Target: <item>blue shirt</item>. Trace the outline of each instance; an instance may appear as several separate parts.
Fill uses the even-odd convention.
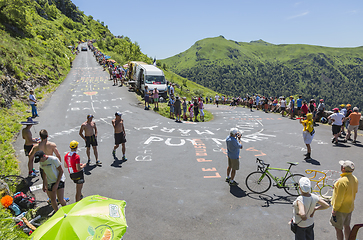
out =
[[[297,107],[300,107],[301,109],[302,105],[302,99],[298,98],[300,99],[297,99],[296,104],[297,102]]]
[[[242,146],[237,140],[235,137],[228,136],[226,139],[227,148],[228,156],[229,158],[234,159],[239,159],[239,153]]]

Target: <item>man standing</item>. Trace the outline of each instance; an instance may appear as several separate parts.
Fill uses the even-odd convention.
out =
[[[350,226],[351,216],[354,209],[354,202],[356,194],[358,190],[358,181],[356,177],[351,173],[354,171],[355,167],[353,162],[348,160],[344,161],[338,161],[341,166],[341,172],[342,170],[341,178],[334,184],[334,188],[333,193],[331,205],[332,205],[332,216],[329,222],[335,227],[337,239],[339,240],[343,240],[345,235],[345,239],[348,240],[351,231]],[[344,233],[342,232],[344,228]]]
[[[65,176],[62,169],[61,162],[56,157],[47,155],[42,151],[37,151],[35,154],[35,163],[39,163],[42,170],[43,186],[43,192],[47,191],[48,196],[51,201],[51,205],[56,213],[58,210],[58,204],[56,200],[58,196],[59,203],[63,206],[67,205],[65,199],[64,201],[64,196]]]
[[[215,96],[215,102],[218,108],[219,100],[219,96],[217,93]]]
[[[123,155],[122,160],[127,161],[127,159],[125,156],[126,146],[125,148],[126,139],[126,135],[123,123],[123,119],[121,118],[122,114],[120,112],[116,112],[115,115],[115,119],[112,120],[112,124],[114,128],[114,132],[115,142],[114,148],[112,152],[113,157],[116,158],[116,150],[119,146],[120,143],[122,146],[122,151]]]
[[[227,175],[226,182],[228,182],[230,186],[234,186],[239,184],[234,180],[234,179],[236,172],[236,170],[239,170],[239,153],[241,148],[242,150],[241,138],[241,134],[239,133],[237,128],[231,128],[230,130],[230,134],[226,139],[227,148],[228,156],[228,160]],[[237,136],[238,140],[236,138]],[[230,176],[231,173],[231,178]]]
[[[353,143],[356,143],[357,135],[360,122],[361,114],[360,112],[359,114],[359,108],[354,106],[353,111],[346,119],[348,119],[350,123],[348,127],[348,135],[347,133],[345,140],[344,138],[344,142],[347,142],[348,139],[350,139],[351,132],[354,131],[354,138]]]
[[[30,106],[31,104],[32,114],[32,118],[39,117],[38,112],[37,114],[37,110],[36,103],[37,105],[37,100],[34,94],[34,91],[32,90],[30,90],[29,101]]]
[[[320,120],[323,115],[325,110],[325,106],[324,101],[323,99],[320,99],[320,102],[317,108],[317,112],[314,119],[314,125],[317,119]]]
[[[35,143],[38,143],[38,140],[32,137],[31,127],[39,122],[33,121],[31,117],[29,117],[26,122],[21,122],[21,124],[26,125],[26,127],[22,129],[22,138],[25,140],[24,149],[25,154],[28,158],[28,163],[29,177],[34,177],[38,176],[36,174],[38,171],[33,168],[33,162],[34,161],[30,160],[29,152],[30,153]]]
[[[69,169],[68,170],[70,174],[71,179],[76,183],[76,194],[75,198],[76,202],[80,201],[83,197],[82,193],[82,189],[84,181],[84,175],[83,168],[87,165],[85,164],[81,164],[80,161],[80,156],[76,153],[78,146],[79,143],[74,140],[70,142],[70,145],[71,151],[66,154],[64,158],[65,161],[64,166]]]
[[[57,158],[61,161],[61,157],[57,148],[56,144],[47,140],[48,136],[48,134],[46,130],[44,129],[42,129],[39,133],[41,139],[39,144],[34,146],[29,154],[29,161],[33,161],[35,153],[39,151],[43,151],[46,155],[51,155],[55,154]]]
[[[338,144],[338,138],[340,134],[340,132],[344,117],[346,117],[341,113],[340,113],[338,108],[333,108],[334,114],[331,115],[327,118],[330,119],[332,122],[332,133],[334,137],[332,139],[332,143]]]
[[[303,104],[303,100],[301,94],[298,99],[296,101],[297,109],[297,113],[300,118],[301,115],[301,108]]]
[[[93,151],[96,159],[96,163],[97,165],[101,165],[102,164],[98,159],[98,154],[97,145],[98,147],[97,138],[97,130],[96,123],[92,121],[94,116],[92,114],[88,114],[90,115],[87,115],[87,121],[82,124],[80,129],[79,134],[85,141],[86,145],[86,152],[88,159],[87,164],[90,164],[90,147],[92,144]],[[83,136],[83,132],[84,130],[85,134]]]

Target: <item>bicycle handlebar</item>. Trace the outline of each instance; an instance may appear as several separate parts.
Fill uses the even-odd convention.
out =
[[[262,168],[266,167],[265,166],[269,167],[270,165],[271,164],[263,163],[265,162],[261,159],[257,158],[256,160],[256,164],[257,162],[262,165]]]

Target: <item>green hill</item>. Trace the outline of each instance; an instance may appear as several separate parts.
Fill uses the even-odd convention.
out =
[[[342,103],[350,103],[355,106],[363,107],[363,101],[360,90],[363,86],[362,77],[363,79],[363,47],[351,48],[334,48],[297,44],[291,44],[273,45],[262,40],[254,41],[249,43],[227,40],[222,36],[209,38],[198,41],[186,51],[161,61],[163,63],[167,64],[168,68],[181,76],[219,92],[233,96],[257,93],[267,96],[286,96],[302,94],[304,99],[316,98],[324,98],[328,107],[334,107]]]

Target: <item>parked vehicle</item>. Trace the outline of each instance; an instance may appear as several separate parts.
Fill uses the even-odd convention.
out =
[[[163,97],[165,100],[167,97],[167,86],[164,74],[162,70],[153,65],[150,65],[143,62],[138,62],[134,61],[129,63],[131,81],[135,81],[135,89],[143,93],[146,85],[147,86],[149,90],[154,90],[156,87],[159,92],[159,95]]]

